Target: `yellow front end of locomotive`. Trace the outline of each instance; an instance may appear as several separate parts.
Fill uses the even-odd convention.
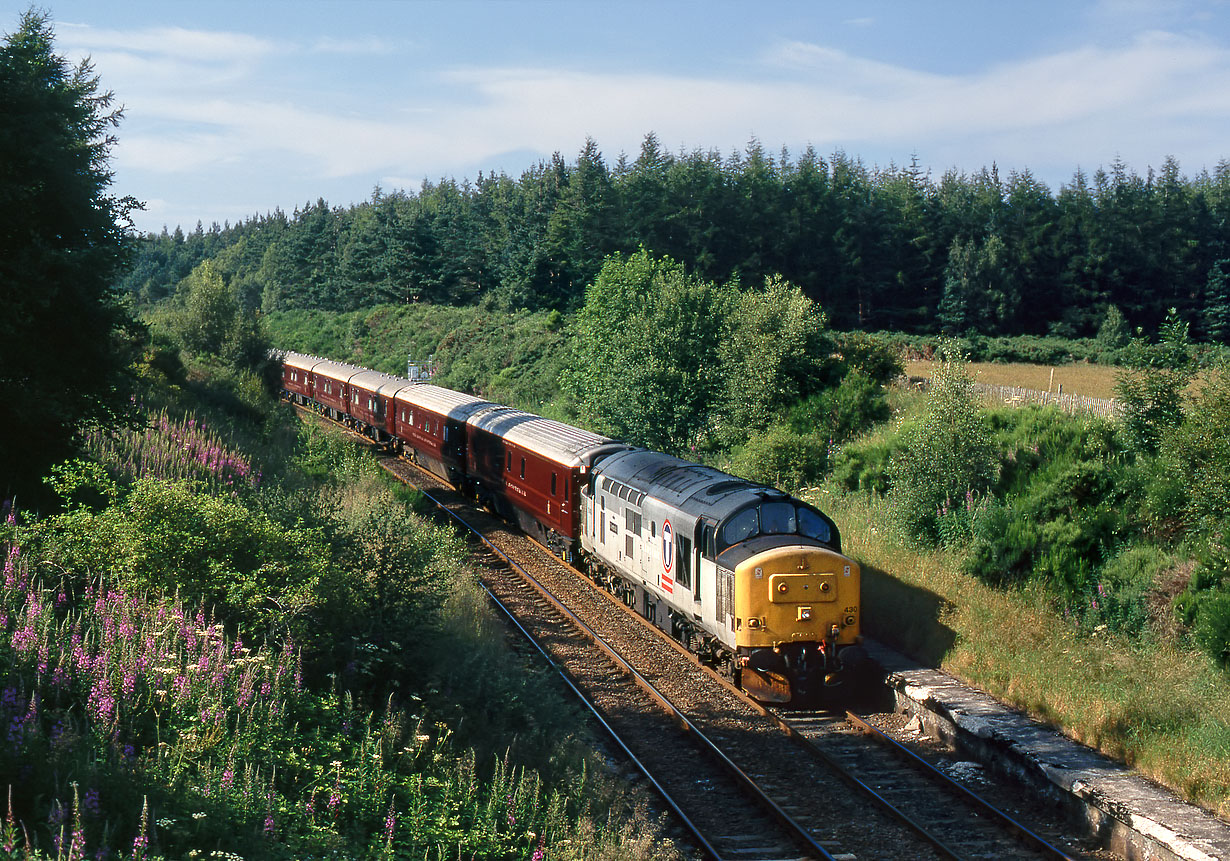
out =
[[[818,643],[827,641],[837,646],[852,645],[860,640],[860,570],[857,563],[833,551],[811,546],[794,546],[773,549],[751,557],[736,567],[734,597],[735,635],[737,648],[770,648],[792,643]]]

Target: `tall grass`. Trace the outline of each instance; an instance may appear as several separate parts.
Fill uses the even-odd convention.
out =
[[[1065,394],[1108,399],[1116,397],[1116,378],[1123,370],[1114,366],[1087,364],[1062,364],[1053,366],[1020,363],[972,362],[967,366],[975,382],[988,385],[1011,386],[1043,391],[1059,392],[1060,386]],[[909,376],[930,378],[939,363],[934,360],[915,360],[906,363],[906,372]]]
[[[844,549],[864,566],[864,622],[867,633],[937,666],[1058,727],[1076,739],[1124,761],[1189,798],[1224,815],[1230,815],[1230,681],[1206,656],[1168,641],[1138,642],[1096,626],[1090,636],[1082,632],[1078,618],[1057,608],[1041,590],[1002,591],[961,572],[961,553],[953,550],[924,551],[895,533],[887,503],[870,497],[820,491],[812,499],[842,525]]]

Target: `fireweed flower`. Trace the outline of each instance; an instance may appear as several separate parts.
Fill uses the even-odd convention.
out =
[[[391,797],[389,808],[384,825],[384,835],[386,842],[386,846],[391,844],[396,824],[396,814],[394,805],[394,801]]]

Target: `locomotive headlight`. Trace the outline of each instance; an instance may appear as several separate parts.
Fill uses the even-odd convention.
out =
[[[847,615],[843,621],[845,626],[850,627],[854,626],[856,623],[856,617],[853,615]]]
[[[800,606],[797,610],[797,621],[809,621],[812,617],[812,609],[808,606]]]

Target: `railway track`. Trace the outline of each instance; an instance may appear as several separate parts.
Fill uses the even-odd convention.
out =
[[[552,661],[674,813],[706,856],[719,859],[1113,858],[1068,840],[1068,853],[1052,845],[1065,837],[1053,824],[1046,827],[1051,842],[932,770],[924,769],[855,717],[829,712],[770,711],[746,697],[629,609],[498,519],[479,509],[435,477],[401,460],[386,458],[381,462],[389,472],[414,485],[483,540],[493,552],[482,572],[486,588],[514,621]]]

